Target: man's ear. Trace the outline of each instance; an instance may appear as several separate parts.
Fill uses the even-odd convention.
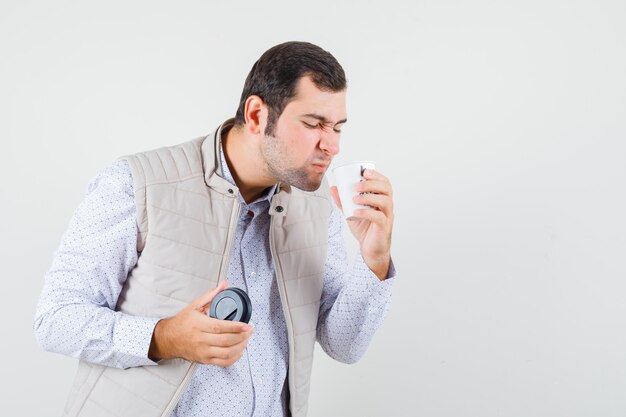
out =
[[[264,133],[267,121],[268,111],[267,106],[259,96],[253,95],[246,99],[244,110],[244,116],[246,128],[251,135],[260,135]]]

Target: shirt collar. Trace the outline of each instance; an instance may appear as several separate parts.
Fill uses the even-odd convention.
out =
[[[223,136],[227,133],[229,129],[223,129],[221,133],[222,137],[220,138],[219,151],[220,161],[223,173],[223,178],[227,181],[233,185],[237,186],[232,175],[229,167],[226,161],[223,148]],[[262,195],[253,202],[249,203],[251,204],[265,200],[270,201],[276,192],[278,188],[278,183],[272,186],[267,188]],[[239,195],[240,201],[245,203],[242,196]]]

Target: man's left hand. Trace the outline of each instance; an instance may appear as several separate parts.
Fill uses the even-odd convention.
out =
[[[392,231],[394,218],[393,209],[393,198],[391,184],[387,178],[376,170],[366,169],[362,175],[365,180],[356,185],[356,191],[363,194],[357,194],[353,199],[355,204],[371,206],[371,209],[355,209],[354,217],[348,220],[349,228],[359,243],[361,254],[367,266],[376,274],[379,279],[384,280],[387,276],[390,263],[390,251]],[[337,205],[341,208],[340,202],[336,186],[332,186],[330,191]]]

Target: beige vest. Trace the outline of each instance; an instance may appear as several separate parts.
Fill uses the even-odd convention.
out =
[[[233,237],[239,216],[238,189],[224,179],[219,160],[221,129],[232,124],[230,119],[213,134],[176,146],[155,150],[126,157],[132,170],[137,210],[138,241],[137,246],[140,255],[136,266],[129,275],[117,303],[117,310],[127,314],[149,317],[166,317],[174,315],[197,297],[215,286],[226,277]],[[290,396],[289,409],[293,417],[306,417],[313,355],[326,254],[328,221],[332,207],[326,185],[324,181],[317,192],[305,192],[294,187],[282,186],[272,199],[270,209],[271,221],[269,242],[288,331],[289,349],[288,383]],[[194,374],[197,364],[180,359],[162,360],[159,365],[120,369],[81,362],[64,413],[68,417],[166,417],[170,415]]]

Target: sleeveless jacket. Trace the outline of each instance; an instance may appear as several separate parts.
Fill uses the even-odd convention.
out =
[[[222,130],[232,126],[232,119],[224,123],[214,134],[178,145],[137,154],[126,157],[132,172],[137,212],[137,249],[140,254],[135,268],[130,272],[117,302],[116,310],[129,315],[163,318],[173,316],[200,295],[214,287],[226,277],[233,237],[239,216],[238,188],[223,178],[219,155]],[[290,413],[294,417],[306,417],[311,372],[326,253],[328,222],[332,207],[325,180],[317,192],[306,192],[282,183],[272,199],[270,207],[271,223],[269,240],[279,291],[288,331],[289,349],[288,377]],[[170,415],[194,374],[197,365],[182,359],[161,360],[158,365],[121,369],[103,366],[81,361],[63,414],[67,417],[166,417]]]

